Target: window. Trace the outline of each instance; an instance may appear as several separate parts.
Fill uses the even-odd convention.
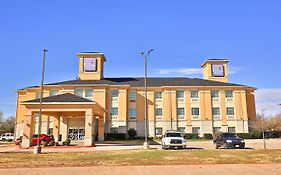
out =
[[[192,127],[192,133],[194,133],[199,134],[200,132],[200,127]]]
[[[114,127],[110,128],[110,133],[118,133],[118,128],[117,127]]]
[[[215,107],[213,108],[212,109],[212,113],[214,121],[215,120],[219,120],[220,118],[220,108],[219,107]]]
[[[183,108],[177,108],[177,113],[178,119],[184,119],[185,115],[185,109]]]
[[[111,90],[111,100],[113,101],[117,101],[118,99],[119,90]]]
[[[49,96],[54,96],[58,94],[58,90],[53,90],[55,89],[49,91]]]
[[[214,127],[213,129],[214,133],[218,133],[221,132],[221,127]]]
[[[233,98],[233,91],[231,90],[226,90],[225,93],[226,98]]]
[[[176,97],[177,99],[184,98],[184,91],[176,91]]]
[[[37,92],[35,96],[36,100],[37,99],[41,98],[41,92]]]
[[[110,110],[111,117],[112,116],[117,116],[118,114],[118,108],[116,107],[112,107]]]
[[[231,133],[236,133],[236,131],[235,127],[228,127],[228,132]]]
[[[136,119],[136,108],[129,108],[129,118],[132,119]]]
[[[93,96],[93,90],[91,89],[85,89],[85,97],[88,98],[92,98]]]
[[[48,131],[48,135],[53,135],[53,128],[49,128]]]
[[[214,98],[219,98],[219,91],[215,90],[217,91],[211,91],[211,97]]]
[[[155,111],[156,116],[162,116],[162,108],[156,108]]]
[[[191,108],[191,115],[194,116],[199,116],[199,108]]]
[[[226,108],[227,114],[228,115],[229,115],[233,116],[234,114],[234,108],[232,107],[228,107]]]
[[[129,92],[129,98],[130,102],[135,102],[136,101],[137,93],[135,92]]]
[[[163,134],[162,127],[156,127],[155,130],[155,134],[158,135],[162,135]]]
[[[192,98],[198,98],[198,91],[190,91],[191,97]]]
[[[160,92],[155,92],[155,99],[157,100],[161,100],[162,98],[162,92],[158,91]]]
[[[93,89],[75,89],[74,94],[78,96],[86,98],[91,100],[93,97]]]
[[[178,127],[178,131],[183,134],[185,133],[185,127]]]
[[[83,97],[83,89],[75,89],[74,94],[78,96]]]

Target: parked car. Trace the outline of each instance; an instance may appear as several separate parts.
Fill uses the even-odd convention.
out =
[[[40,134],[39,137],[39,143],[43,144],[45,142],[47,144],[52,141],[54,140],[54,139],[53,135]],[[32,139],[31,141],[33,146],[37,145],[38,141],[38,134],[34,134],[32,135]],[[22,137],[21,137],[17,139],[15,143],[17,144],[15,145],[21,145],[22,141]]]
[[[218,149],[220,147],[224,147],[226,149],[231,148],[235,148],[237,147],[241,149],[245,148],[245,141],[241,138],[239,138],[236,134],[232,133],[219,133],[214,137],[213,142],[214,144],[216,149]]]
[[[5,141],[12,140],[13,142],[14,138],[14,134],[12,133],[5,133],[0,136],[0,141]]]
[[[186,141],[185,139],[180,132],[176,131],[166,131],[164,135],[162,137],[162,149],[177,148],[186,148]]]

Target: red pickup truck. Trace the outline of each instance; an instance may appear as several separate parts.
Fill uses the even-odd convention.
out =
[[[45,142],[48,143],[53,140],[54,140],[54,137],[52,135],[40,134],[39,137],[39,143]],[[32,137],[32,146],[33,146],[37,145],[38,141],[38,134],[33,134]],[[21,145],[22,141],[22,137],[20,137],[20,138],[16,140],[15,144],[17,145]]]

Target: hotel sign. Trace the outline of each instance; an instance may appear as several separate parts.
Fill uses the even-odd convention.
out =
[[[95,58],[83,58],[84,66],[83,64],[84,68],[84,72],[95,72],[97,69],[97,59]]]

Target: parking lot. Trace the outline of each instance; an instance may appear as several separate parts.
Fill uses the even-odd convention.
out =
[[[124,144],[102,143],[98,143],[97,142],[96,147],[86,147],[88,148],[76,146],[63,147],[57,146],[59,147],[47,147],[42,149],[42,152],[77,152],[98,151],[102,151],[121,150],[138,149],[142,149],[142,145],[128,144]],[[192,140],[192,141],[187,140],[187,149],[201,149],[210,150],[215,149],[212,140],[207,141],[203,140],[197,141]],[[31,152],[34,150],[32,149],[19,149],[19,147],[12,144],[0,144],[0,151],[1,153],[10,152]],[[246,149],[263,149],[263,140],[261,139],[248,139],[250,140],[245,140],[246,146],[245,150]],[[266,139],[266,148],[269,149],[281,149],[281,139]],[[161,149],[161,145],[159,141],[158,140],[158,144],[149,145],[151,149]]]

